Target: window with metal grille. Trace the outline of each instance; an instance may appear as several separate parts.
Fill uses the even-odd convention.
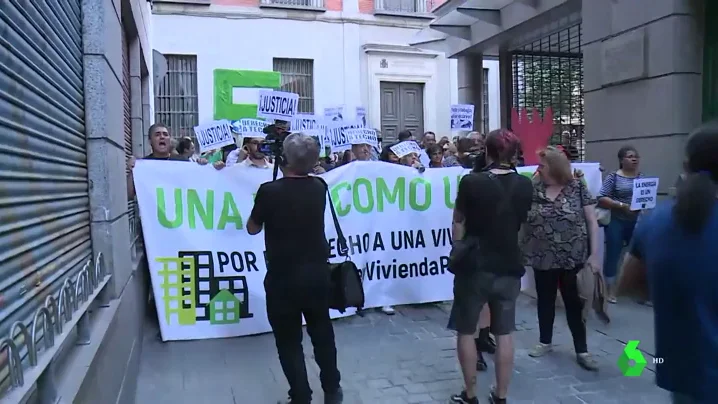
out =
[[[313,114],[314,110],[313,66],[313,60],[309,59],[301,59],[273,58],[273,71],[281,73],[281,91],[295,93],[299,95],[299,99],[298,112]]]
[[[525,108],[530,112],[537,108],[542,114],[549,106],[553,109],[554,121],[554,132],[550,142],[554,145],[561,144],[570,152],[572,160],[582,161],[585,155],[583,83],[583,64],[581,44],[581,25],[577,24],[557,31],[512,50],[513,86],[513,107],[521,110]]]
[[[325,7],[324,0],[260,0],[260,7],[264,6],[265,7],[278,6],[287,7],[308,8],[321,9]]]
[[[159,84],[158,91],[155,97],[155,122],[163,123],[169,130],[172,137],[177,138],[188,136],[194,137],[193,127],[199,125],[197,75],[197,59],[195,55],[165,55],[168,67],[167,73]]]
[[[489,130],[489,68],[483,68],[483,77],[482,100],[482,129],[483,134],[488,134]]]
[[[390,13],[416,13],[425,14],[430,12],[434,7],[434,0],[374,0],[375,8],[375,12],[379,13],[383,12]]]

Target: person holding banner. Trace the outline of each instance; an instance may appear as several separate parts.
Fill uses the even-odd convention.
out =
[[[487,167],[481,171],[475,170],[461,179],[454,209],[454,233],[465,230],[465,238],[474,237],[478,242],[474,267],[455,274],[454,285],[454,300],[447,328],[457,331],[457,355],[463,374],[465,387],[462,392],[451,397],[451,403],[478,404],[476,393],[477,353],[474,337],[482,309],[488,302],[491,318],[491,329],[497,340],[495,365],[496,373],[496,386],[491,390],[489,402],[497,404],[505,404],[512,371],[514,352],[512,335],[515,325],[516,300],[520,294],[521,278],[525,273],[522,254],[518,241],[519,228],[526,222],[532,199],[533,189],[530,179],[518,174],[511,164],[518,150],[519,138],[508,130],[497,130],[490,133],[486,140],[486,157]]]
[[[250,235],[255,235],[264,230],[266,252],[265,256],[267,272],[264,281],[268,320],[273,331],[281,366],[290,386],[289,395],[291,404],[311,404],[312,392],[309,385],[302,344],[302,316],[304,317],[314,350],[315,359],[320,369],[320,378],[326,404],[340,404],[343,399],[337,362],[337,355],[334,332],[329,312],[330,274],[326,267],[330,249],[326,238],[324,215],[327,202],[326,184],[321,180],[310,175],[319,156],[319,145],[315,138],[299,133],[292,133],[283,141],[282,178],[262,184],[258,189],[246,228]]]
[[[148,137],[152,152],[142,159],[149,160],[188,161],[186,157],[181,155],[172,153],[173,149],[172,142],[168,128],[163,123],[154,123],[148,130]],[[127,186],[128,200],[133,200],[136,195],[133,174],[133,169],[137,159],[133,156],[128,159],[127,164],[128,171],[127,176]],[[208,160],[201,158],[197,159],[198,164],[203,165],[207,164]]]

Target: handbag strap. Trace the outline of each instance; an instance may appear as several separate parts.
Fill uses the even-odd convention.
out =
[[[340,256],[344,256],[348,257],[348,251],[349,251],[346,239],[344,235],[336,213],[331,194],[329,187],[327,183],[323,178],[319,177],[314,177],[321,181],[325,189],[334,225],[337,233],[337,237],[338,251]]]

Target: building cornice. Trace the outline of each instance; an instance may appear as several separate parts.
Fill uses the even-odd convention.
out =
[[[214,18],[235,19],[275,19],[320,22],[338,24],[352,24],[400,28],[421,29],[427,27],[429,23],[426,18],[416,17],[418,18],[394,16],[375,16],[371,14],[355,13],[348,15],[343,12],[333,11],[323,12],[287,9],[273,9],[254,7],[224,6],[214,5],[209,6],[165,3],[154,3],[152,15],[175,15]]]

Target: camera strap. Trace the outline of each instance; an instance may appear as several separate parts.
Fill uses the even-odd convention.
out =
[[[315,177],[323,183],[326,192],[328,205],[329,204],[332,217],[337,234],[337,238],[338,250],[340,256],[344,256],[348,258],[348,251],[349,251],[346,239],[344,235],[337,216],[331,195],[331,193],[327,183],[323,178],[319,177]]]

